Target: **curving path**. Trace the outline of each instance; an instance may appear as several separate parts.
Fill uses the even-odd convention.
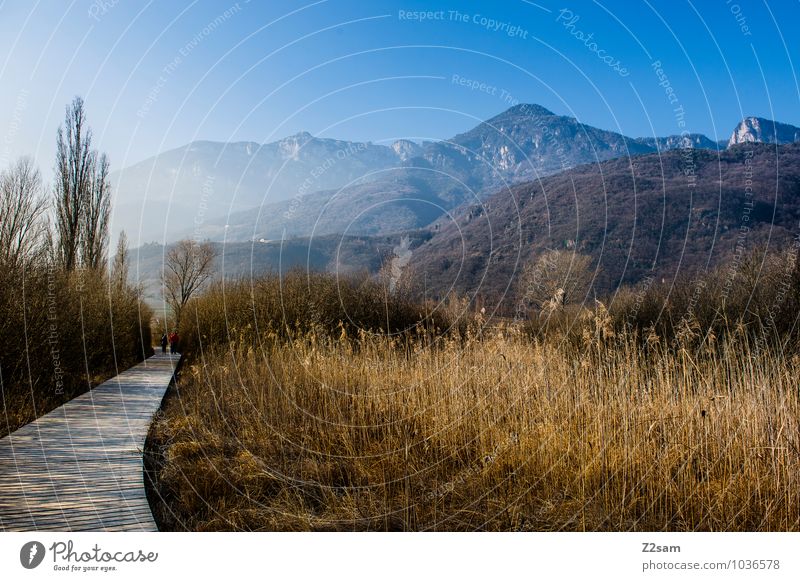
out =
[[[34,421],[0,440],[0,531],[52,530],[57,531],[157,531],[145,493],[142,453],[150,422],[160,405],[178,362],[178,356],[163,355],[159,353]]]

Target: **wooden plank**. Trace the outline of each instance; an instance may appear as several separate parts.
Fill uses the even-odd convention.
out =
[[[142,450],[152,417],[158,409],[179,358],[158,354],[78,397],[0,440],[0,531],[48,530],[53,531],[157,531],[148,503],[144,487]]]

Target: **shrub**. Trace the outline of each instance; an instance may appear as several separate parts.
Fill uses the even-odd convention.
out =
[[[217,282],[188,304],[179,331],[183,348],[188,354],[197,353],[205,346],[214,346],[243,341],[255,345],[267,337],[288,338],[312,331],[332,336],[354,336],[359,333],[386,333],[398,335],[448,329],[448,320],[441,310],[431,312],[403,297],[390,293],[378,282],[365,275],[344,277],[318,272],[291,271],[282,277],[270,274],[254,280],[244,279]]]
[[[637,288],[620,291],[609,304],[615,328],[634,330],[644,337],[650,332],[673,341],[692,333],[700,339],[717,338],[731,333],[744,334],[760,345],[773,344],[779,345],[797,341],[798,331],[796,324],[800,302],[800,264],[797,259],[797,247],[779,252],[754,251],[704,274],[680,278],[673,283],[646,281]]]
[[[0,363],[5,420],[0,428],[0,433],[7,433],[45,413],[145,357],[152,350],[149,323],[151,315],[149,308],[141,302],[135,289],[110,285],[105,271],[79,270],[68,273],[45,263],[34,263],[16,271],[0,270],[0,343],[3,347]]]

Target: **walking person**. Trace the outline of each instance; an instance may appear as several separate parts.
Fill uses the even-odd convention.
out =
[[[161,342],[162,354],[166,354],[167,350],[168,339],[167,334],[168,333],[164,332],[161,337]]]
[[[179,337],[176,330],[171,333],[169,337],[170,345],[170,353],[174,354],[178,353],[178,345]]]

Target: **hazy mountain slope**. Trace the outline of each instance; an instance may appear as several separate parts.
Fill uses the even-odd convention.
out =
[[[516,294],[516,278],[521,265],[547,248],[573,249],[592,256],[599,267],[596,290],[607,293],[621,283],[634,283],[648,276],[671,278],[677,271],[686,272],[732,257],[739,242],[745,250],[771,238],[773,244],[785,244],[795,235],[800,213],[800,144],[776,146],[749,144],[718,153],[703,150],[673,151],[635,158],[635,168],[627,158],[588,165],[496,193],[480,205],[463,208],[454,223],[442,219],[433,227],[434,237],[413,250],[410,266],[426,276],[428,288],[444,293],[452,287],[460,292],[477,293],[498,301],[505,293]],[[686,172],[691,167],[697,176],[695,185],[691,187]],[[753,197],[750,201],[745,190],[747,179],[752,179]],[[740,238],[742,225],[750,229]]]
[[[189,235],[222,239],[227,225],[229,235],[253,230],[256,208],[277,203],[276,209],[288,207],[282,201],[291,200],[314,217],[321,215],[325,205],[339,187],[352,190],[346,197],[358,215],[382,201],[417,195],[426,201],[445,200],[438,213],[450,209],[490,188],[531,179],[582,163],[653,150],[617,134],[584,125],[535,105],[519,105],[450,140],[420,144],[401,139],[389,146],[316,138],[305,132],[269,144],[197,142],[159,155],[111,175],[115,195],[112,231],[126,230],[134,245],[153,240],[172,240]],[[399,218],[395,225],[385,219],[367,220],[367,227],[354,233],[388,232],[419,225],[436,218],[429,205],[410,204],[393,206]],[[300,230],[299,223],[276,223],[279,212],[271,212],[264,232],[253,231],[256,240],[272,230],[311,234],[311,229]],[[385,170],[408,167],[409,179],[425,182],[409,189],[406,183],[393,192],[399,175]],[[362,189],[363,201],[356,194],[365,182],[383,181],[380,187]],[[343,231],[341,223],[331,219],[329,231]],[[420,178],[415,170],[426,170],[428,175]],[[433,193],[430,188],[435,185],[442,191]]]
[[[301,236],[316,236],[335,233],[344,233],[350,235],[382,235],[423,227],[434,221],[444,213],[471,199],[477,200],[476,194],[459,180],[427,167],[407,167],[400,170],[391,170],[383,173],[381,178],[373,182],[359,183],[336,190],[317,192],[296,199],[268,204],[233,214],[226,218],[228,226],[218,223],[209,224],[203,232],[212,239],[221,240],[227,231],[226,241],[242,241]]]
[[[319,190],[340,187],[357,180],[373,180],[373,172],[402,165],[401,156],[392,147],[312,137],[309,133],[301,133],[270,144],[242,143],[194,142],[184,147],[169,151],[112,174],[111,178],[115,194],[113,231],[125,229],[134,243],[165,239],[172,240],[182,233],[203,226],[209,219],[227,215],[229,211],[243,210],[269,201],[284,200]],[[406,146],[397,146],[401,152],[407,150]]]
[[[279,236],[284,229],[288,235],[307,236],[316,233],[346,232],[350,234],[387,234],[427,225],[446,211],[481,198],[499,187],[548,175],[579,164],[654,151],[654,147],[635,142],[619,134],[584,125],[569,117],[558,116],[537,105],[518,105],[449,141],[431,142],[420,145],[399,141],[392,147],[404,161],[402,169],[377,173],[373,182],[350,186],[341,190],[310,193],[287,202],[277,202],[222,218],[207,224],[204,234],[220,240],[227,229],[227,239],[240,241]]]

